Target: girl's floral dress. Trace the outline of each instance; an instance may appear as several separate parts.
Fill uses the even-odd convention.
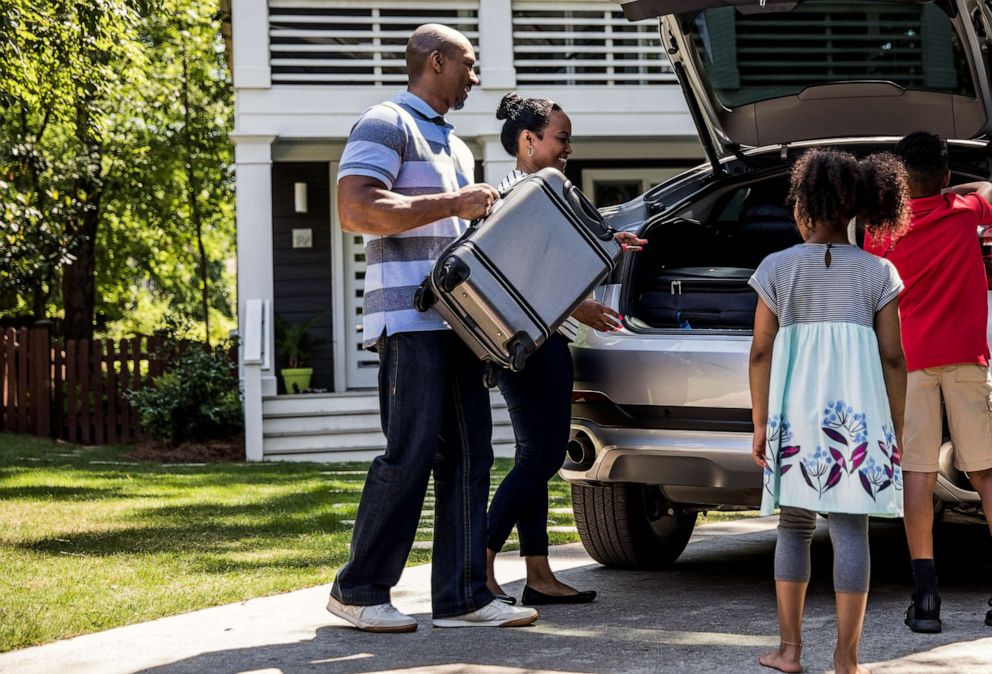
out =
[[[779,506],[791,506],[819,512],[837,512],[902,517],[902,474],[885,387],[874,323],[875,313],[897,297],[903,286],[892,264],[850,245],[802,244],[765,258],[749,283],[778,317],[780,327],[773,346],[766,455],[768,463],[763,479],[762,514],[769,514]]]

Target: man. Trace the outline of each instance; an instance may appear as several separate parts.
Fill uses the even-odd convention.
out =
[[[465,229],[466,221],[485,215],[498,195],[492,186],[472,183],[475,161],[469,148],[455,135],[443,114],[462,107],[476,79],[474,49],[463,35],[445,26],[430,24],[416,28],[405,49],[409,86],[390,101],[367,110],[353,128],[343,154],[338,175],[338,207],[343,230],[364,234],[367,264],[363,318],[365,346],[378,351],[380,412],[387,450],[372,463],[359,506],[349,560],[335,578],[327,609],[360,629],[375,632],[406,632],[416,630],[417,620],[401,613],[390,603],[390,589],[398,581],[415,537],[430,474],[433,469],[436,496],[432,580],[433,624],[438,627],[526,625],[538,619],[538,612],[498,602],[486,586],[486,510],[492,461],[490,400],[481,364],[433,310],[421,314],[413,308],[414,291],[446,246]]]
[[[908,372],[903,453],[905,526],[916,585],[905,621],[913,632],[941,632],[940,601],[933,555],[933,500],[942,435],[941,397],[944,403],[957,469],[967,472],[992,527],[992,410],[990,406],[989,351],[987,340],[987,281],[977,236],[978,226],[992,222],[992,182],[978,182],[948,187],[950,179],[947,145],[935,135],[918,131],[899,141],[895,152],[903,161],[909,174],[912,218],[908,231],[892,245],[890,241],[866,241],[866,249],[892,261],[906,285],[900,297],[903,342]],[[992,626],[992,609],[985,616],[985,624]]]

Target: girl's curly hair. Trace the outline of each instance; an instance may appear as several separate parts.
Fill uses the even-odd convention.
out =
[[[846,152],[830,150],[813,149],[803,154],[791,168],[789,202],[795,209],[797,220],[810,230],[820,226],[831,228],[846,228],[850,218],[857,217],[866,230],[874,234],[896,238],[908,225],[910,217],[908,175],[901,161],[891,153],[875,153],[861,160]]]

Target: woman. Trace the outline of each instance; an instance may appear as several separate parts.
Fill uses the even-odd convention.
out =
[[[519,372],[502,371],[497,382],[507,403],[517,443],[515,464],[496,491],[490,508],[487,559],[489,589],[507,603],[516,603],[500,587],[494,576],[494,560],[516,523],[522,555],[526,559],[527,578],[522,599],[524,605],[591,602],[597,596],[594,591],[581,592],[559,581],[551,570],[548,559],[548,481],[563,464],[569,434],[572,379],[572,363],[568,343],[575,335],[576,325],[570,318],[563,327],[528,358],[526,367]],[[505,120],[501,135],[502,146],[517,159],[516,168],[502,180],[498,188],[502,192],[527,175],[548,167],[563,171],[571,151],[571,122],[560,106],[546,99],[524,99],[515,93],[509,93],[501,100],[496,119]],[[571,314],[573,318],[599,331],[618,330],[622,317],[610,308],[588,298]],[[627,232],[616,234],[625,250],[639,250],[645,241]]]

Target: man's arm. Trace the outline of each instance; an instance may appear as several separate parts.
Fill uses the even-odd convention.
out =
[[[967,183],[949,187],[944,191],[962,195],[976,193],[988,202],[992,203],[992,182],[982,181]]]
[[[338,183],[338,203],[339,217],[343,231],[374,235],[390,235],[414,229],[444,218],[455,217],[471,220],[485,215],[498,195],[495,189],[485,184],[471,184],[458,191],[411,197],[400,195],[387,189],[381,181],[366,176],[355,175],[342,178]]]

